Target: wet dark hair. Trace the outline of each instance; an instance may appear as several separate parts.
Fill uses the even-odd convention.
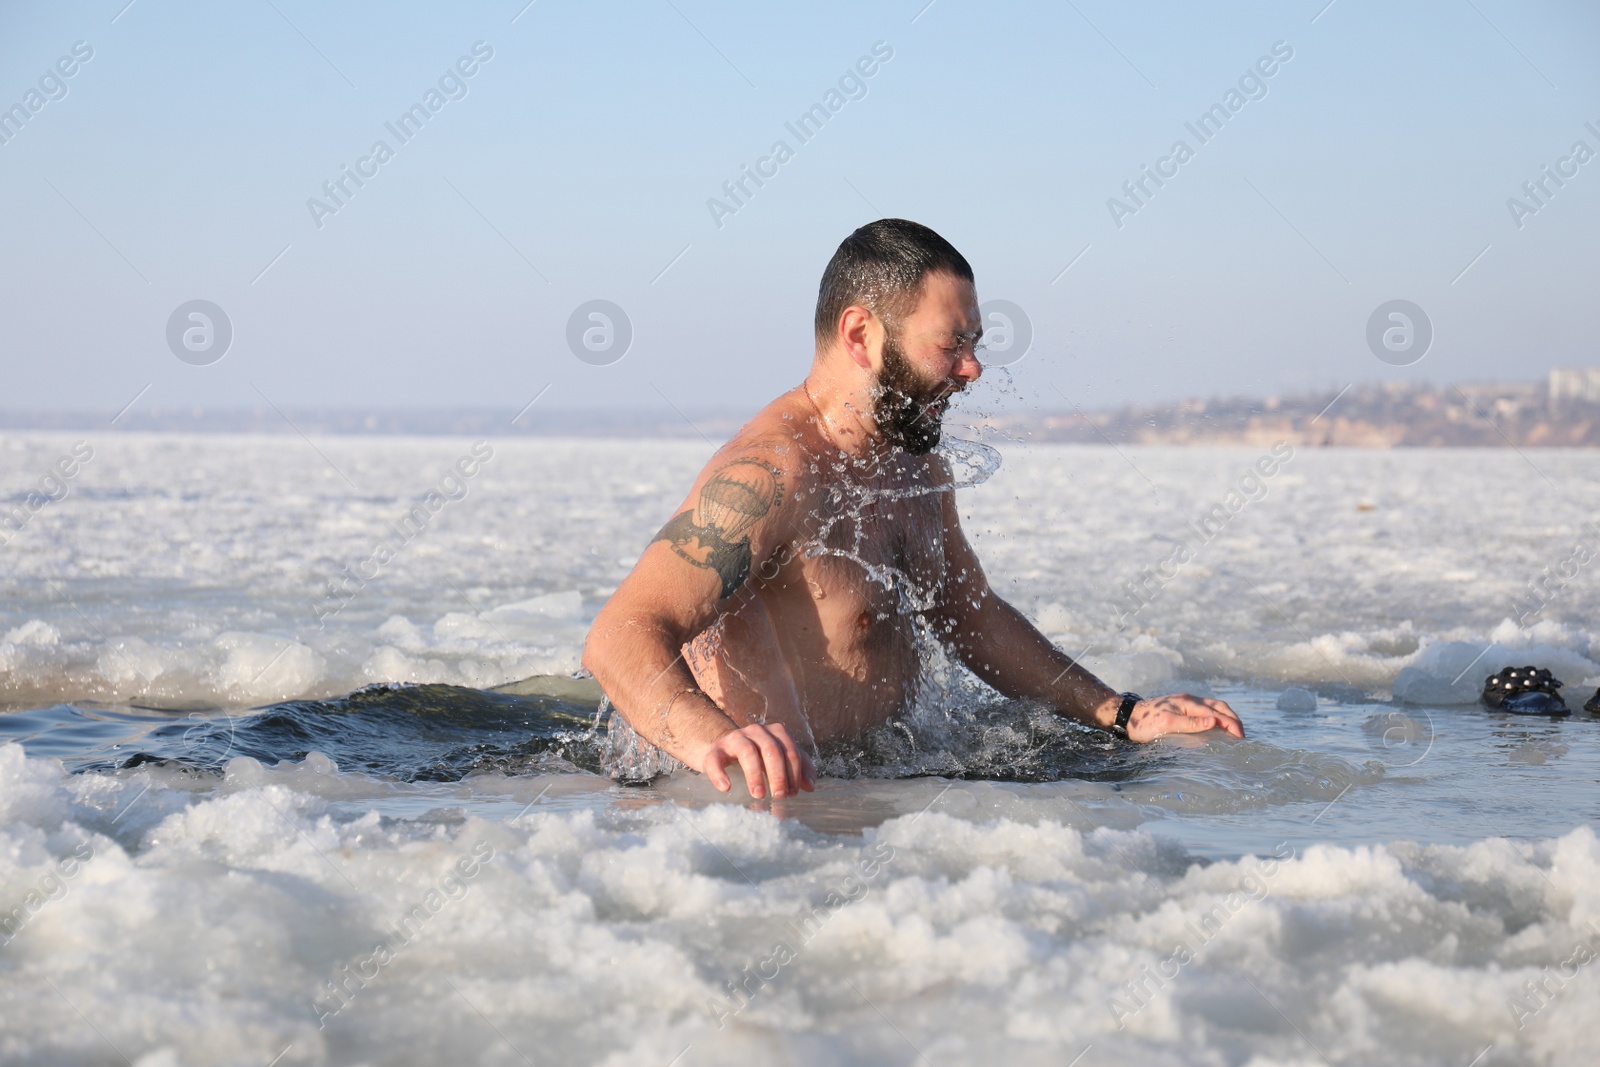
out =
[[[975,274],[965,258],[950,243],[928,227],[912,221],[891,218],[879,220],[860,227],[842,242],[824,270],[819,289],[814,325],[818,345],[831,344],[842,312],[853,304],[866,307],[882,318],[892,331],[897,330],[899,320],[915,311],[924,278],[940,270],[972,283]]]

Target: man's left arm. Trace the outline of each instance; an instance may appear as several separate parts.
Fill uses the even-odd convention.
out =
[[[953,492],[942,493],[946,573],[936,619],[944,643],[974,674],[1006,697],[1044,701],[1060,713],[1090,725],[1110,730],[1116,719],[1122,697],[1053,644],[1015,608],[993,592],[961,527]],[[1127,724],[1128,739],[1144,743],[1166,734],[1200,732],[1217,727],[1238,738],[1245,736],[1239,718],[1225,702],[1182,694],[1139,701]]]

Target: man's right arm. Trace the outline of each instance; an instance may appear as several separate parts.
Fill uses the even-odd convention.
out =
[[[795,481],[780,456],[748,449],[719,454],[700,476],[684,505],[653,539],[634,568],[596,618],[585,645],[584,664],[636,732],[693,769],[703,772],[721,792],[732,788],[726,766],[739,763],[752,796],[791,796],[814,785],[814,769],[781,724],[736,723],[700,689],[681,649],[750,593],[746,585],[754,569],[787,542],[787,500]]]

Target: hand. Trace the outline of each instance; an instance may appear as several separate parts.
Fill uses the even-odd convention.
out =
[[[1134,708],[1127,727],[1129,739],[1144,744],[1166,734],[1197,733],[1216,727],[1240,739],[1244,737],[1242,723],[1227,703],[1219,700],[1200,698],[1185,693],[1142,700]]]
[[[698,762],[698,768],[720,792],[730,792],[732,782],[725,769],[728,764],[737,762],[742,769],[751,798],[759,799],[767,795],[777,798],[796,796],[800,790],[814,791],[815,771],[809,757],[796,746],[782,723],[762,724],[758,723],[729,731],[712,743]]]

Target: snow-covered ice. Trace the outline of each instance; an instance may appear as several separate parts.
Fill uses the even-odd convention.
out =
[[[1212,691],[1242,710],[1251,738],[1168,740],[1084,776],[1043,783],[854,777],[787,804],[742,805],[681,774],[635,789],[578,770],[411,781],[340,766],[340,751],[284,752],[282,762],[235,755],[211,774],[158,764],[77,772],[63,723],[129,730],[347,692],[377,681],[480,686],[575,670],[586,625],[710,452],[705,444],[503,439],[472,477],[443,483],[472,440],[320,438],[240,438],[100,434],[64,497],[33,509],[0,549],[0,715],[22,743],[0,745],[0,1061],[35,1063],[238,1064],[819,1063],[1588,1064],[1600,1012],[1600,719],[1518,719],[1471,705],[1484,675],[1525,662],[1553,669],[1575,710],[1600,682],[1589,572],[1547,579],[1536,611],[1527,584],[1569,558],[1600,498],[1586,453],[1298,451],[1236,511],[1226,505],[1260,451],[1007,446],[1001,473],[959,499],[994,584],[1119,689]],[[0,438],[0,490],[14,509],[77,436],[15,433]],[[442,485],[443,503],[408,537],[397,530]],[[1229,516],[1206,537],[1195,530],[1220,504]],[[1526,492],[1542,474],[1562,492]]]

